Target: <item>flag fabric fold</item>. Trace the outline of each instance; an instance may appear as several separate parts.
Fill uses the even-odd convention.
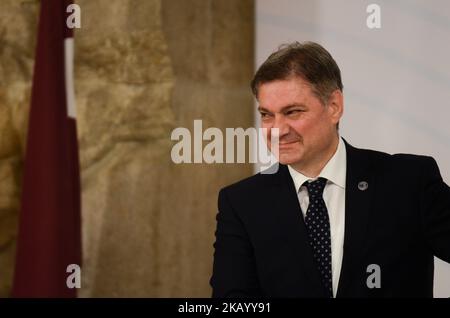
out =
[[[23,175],[15,270],[12,291],[12,297],[77,297],[76,288],[68,288],[67,281],[70,274],[66,271],[69,265],[74,264],[81,266],[81,216],[80,181],[73,84],[73,31],[66,26],[67,8],[72,1],[58,0],[42,0],[41,2],[31,99]]]

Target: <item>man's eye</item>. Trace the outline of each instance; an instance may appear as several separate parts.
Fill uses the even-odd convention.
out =
[[[287,112],[286,111],[286,115],[292,115],[297,114],[303,111],[301,110],[291,110]]]
[[[268,118],[269,116],[269,114],[267,113],[259,113],[261,114],[261,118]]]

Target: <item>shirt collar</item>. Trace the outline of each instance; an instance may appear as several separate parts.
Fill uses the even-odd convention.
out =
[[[346,147],[341,137],[339,137],[338,147],[336,151],[332,157],[327,163],[317,177],[317,178],[321,177],[325,178],[345,190],[346,176]],[[305,181],[311,180],[315,180],[316,178],[313,179],[304,175],[288,165],[289,172],[294,182],[296,190],[298,191]]]

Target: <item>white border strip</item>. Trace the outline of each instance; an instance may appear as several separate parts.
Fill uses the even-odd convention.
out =
[[[66,38],[64,41],[65,66],[65,75],[66,97],[66,102],[68,117],[76,119],[76,109],[74,87],[73,64],[74,58],[74,38]]]

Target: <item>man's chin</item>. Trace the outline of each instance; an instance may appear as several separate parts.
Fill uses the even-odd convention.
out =
[[[298,163],[300,160],[300,158],[292,156],[280,154],[278,158],[279,163],[285,165],[292,165]]]

